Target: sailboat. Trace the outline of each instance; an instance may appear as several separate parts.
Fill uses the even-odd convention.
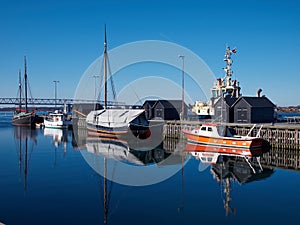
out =
[[[37,117],[35,111],[31,111],[31,112],[28,111],[27,102],[27,85],[28,87],[27,80],[27,71],[26,60],[26,56],[24,56],[24,70],[25,68],[24,74],[25,84],[24,82],[25,88],[25,107],[26,108],[22,109],[22,90],[21,77],[21,73],[19,70],[19,106],[15,111],[12,120],[12,124],[16,126],[27,126],[34,127]]]
[[[108,77],[107,73],[108,67],[108,61],[106,31],[106,27],[105,25],[104,40],[103,68],[104,72],[103,80],[104,86],[104,102],[103,109],[91,111],[86,118],[87,129],[89,130],[91,134],[98,136],[112,137],[116,137],[119,135],[123,135],[128,133],[128,131],[132,131],[134,136],[143,137],[148,137],[150,134],[149,125],[148,121],[145,116],[145,110],[141,108],[137,107],[125,107],[119,108],[113,107],[109,107],[107,103],[107,83]]]

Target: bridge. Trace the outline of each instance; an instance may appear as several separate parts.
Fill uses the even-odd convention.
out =
[[[33,106],[37,105],[50,106],[59,105],[63,105],[65,104],[70,105],[78,103],[98,103],[103,104],[103,101],[88,100],[82,99],[65,99],[59,98],[61,99],[42,98],[28,98],[27,101],[27,105],[33,105]],[[20,99],[18,98],[0,98],[0,105],[19,105]],[[118,105],[122,104],[122,103],[110,101],[109,103],[108,101],[108,105]],[[21,100],[21,104],[24,105],[25,105],[25,100],[23,97]]]

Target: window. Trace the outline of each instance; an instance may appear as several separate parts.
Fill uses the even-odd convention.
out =
[[[211,132],[212,132],[212,127],[208,127],[208,131]]]
[[[203,131],[206,131],[206,127],[201,127],[202,132]]]

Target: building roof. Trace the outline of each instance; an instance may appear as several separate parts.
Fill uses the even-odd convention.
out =
[[[143,105],[143,107],[147,104],[148,104],[153,108],[159,103],[165,108],[181,108],[182,104],[182,100],[146,100]],[[187,107],[186,103],[185,106],[186,107]]]
[[[146,100],[143,105],[143,107],[147,104],[149,104],[151,108],[156,104],[157,100]]]
[[[160,103],[165,107],[163,108],[181,108],[182,105],[182,101],[180,100],[159,100],[158,99],[157,104]]]
[[[238,98],[227,96],[225,99],[225,101],[229,107],[230,107],[235,103]]]
[[[266,97],[265,96],[261,97],[251,97],[243,96],[241,97],[237,100],[236,101],[234,104],[235,105],[242,99],[247,102],[250,106],[255,107],[275,107],[275,105]]]
[[[223,98],[224,99],[226,104],[230,107],[236,102],[238,98],[233,97],[229,96],[225,96],[227,97]],[[222,98],[220,97],[217,101],[216,103],[217,105],[217,102],[221,101]]]

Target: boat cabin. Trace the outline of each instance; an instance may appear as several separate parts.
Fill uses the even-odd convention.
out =
[[[57,122],[66,120],[66,116],[62,113],[49,113],[47,116],[46,120],[53,122]]]
[[[200,160],[202,163],[209,164],[215,164],[219,161],[218,160],[220,153],[208,152],[191,152],[191,153],[195,158]]]
[[[220,125],[214,124],[203,124],[201,127],[196,129],[192,130],[192,133],[198,135],[209,137],[231,137],[233,136],[232,132],[228,129],[228,127]]]

